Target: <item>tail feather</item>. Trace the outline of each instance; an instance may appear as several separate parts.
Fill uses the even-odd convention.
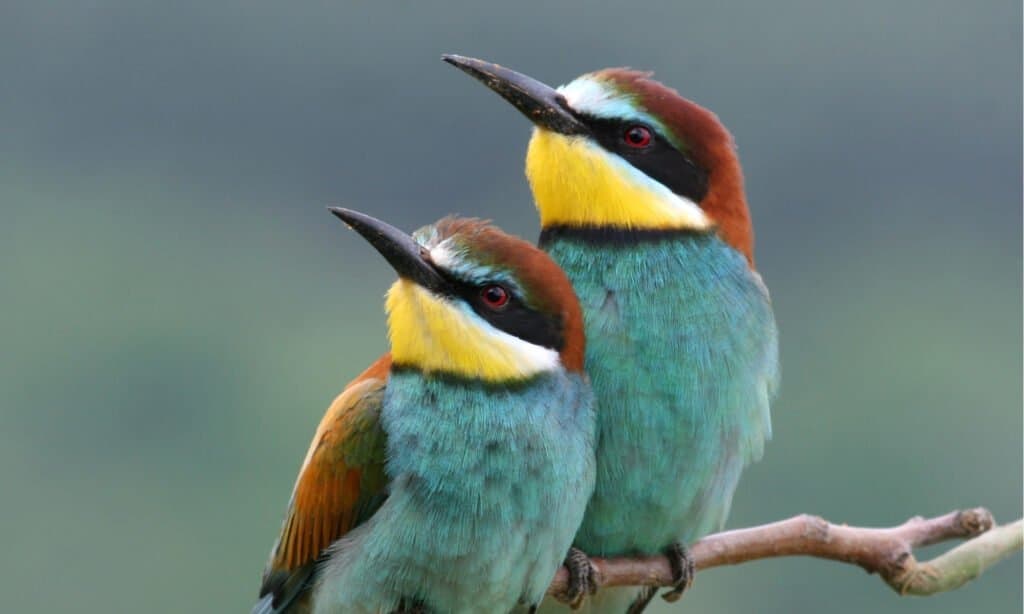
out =
[[[274,609],[272,604],[273,600],[273,595],[269,594],[259,600],[253,607],[250,614],[277,614],[277,610]]]
[[[637,596],[639,592],[638,587],[610,587],[601,589],[594,595],[587,597],[579,610],[574,611],[564,604],[550,597],[545,598],[538,610],[538,614],[624,614]]]

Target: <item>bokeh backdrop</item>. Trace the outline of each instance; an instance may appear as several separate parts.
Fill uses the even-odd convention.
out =
[[[758,233],[758,264],[772,290],[782,335],[783,393],[774,408],[775,440],[741,483],[730,525],[742,527],[808,511],[850,524],[887,525],[964,506],[987,505],[1004,521],[1022,515],[1021,5],[1008,1],[694,2],[231,2],[7,1],[0,3],[0,515],[0,609],[11,612],[247,612],[305,448],[322,411],[349,378],[385,349],[382,296],[394,275],[366,244],[323,210],[342,203],[412,229],[450,212],[490,217],[508,230],[535,237],[537,224],[522,169],[529,124],[497,97],[438,59],[443,51],[495,60],[557,85],[591,69],[619,64],[654,70],[659,78],[719,113],[738,141]],[[807,559],[771,561],[705,572],[675,612],[1020,612],[1022,571],[1019,556],[960,591],[926,600],[901,598],[855,568]]]

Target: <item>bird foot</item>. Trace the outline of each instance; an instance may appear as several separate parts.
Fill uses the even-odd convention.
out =
[[[695,575],[695,565],[686,547],[681,543],[677,542],[667,548],[665,554],[669,561],[673,575],[673,588],[662,595],[664,600],[671,603],[680,599],[685,591],[692,586]]]
[[[588,556],[580,549],[573,547],[567,553],[564,564],[568,571],[568,583],[564,599],[571,609],[575,610],[580,608],[587,595],[595,593],[598,587],[598,580],[593,566]]]

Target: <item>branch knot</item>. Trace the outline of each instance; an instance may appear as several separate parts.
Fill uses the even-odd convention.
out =
[[[973,537],[981,534],[992,528],[995,524],[994,518],[989,510],[979,507],[958,512],[956,520],[956,524],[961,528],[965,537]]]

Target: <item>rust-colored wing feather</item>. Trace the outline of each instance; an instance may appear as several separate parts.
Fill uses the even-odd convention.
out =
[[[299,474],[282,528],[265,571],[260,593],[261,600],[253,612],[283,612],[308,588],[317,561],[328,546],[371,516],[386,496],[385,455],[385,435],[379,422],[383,394],[391,362],[390,355],[385,355],[349,384],[330,406],[319,425]]]

